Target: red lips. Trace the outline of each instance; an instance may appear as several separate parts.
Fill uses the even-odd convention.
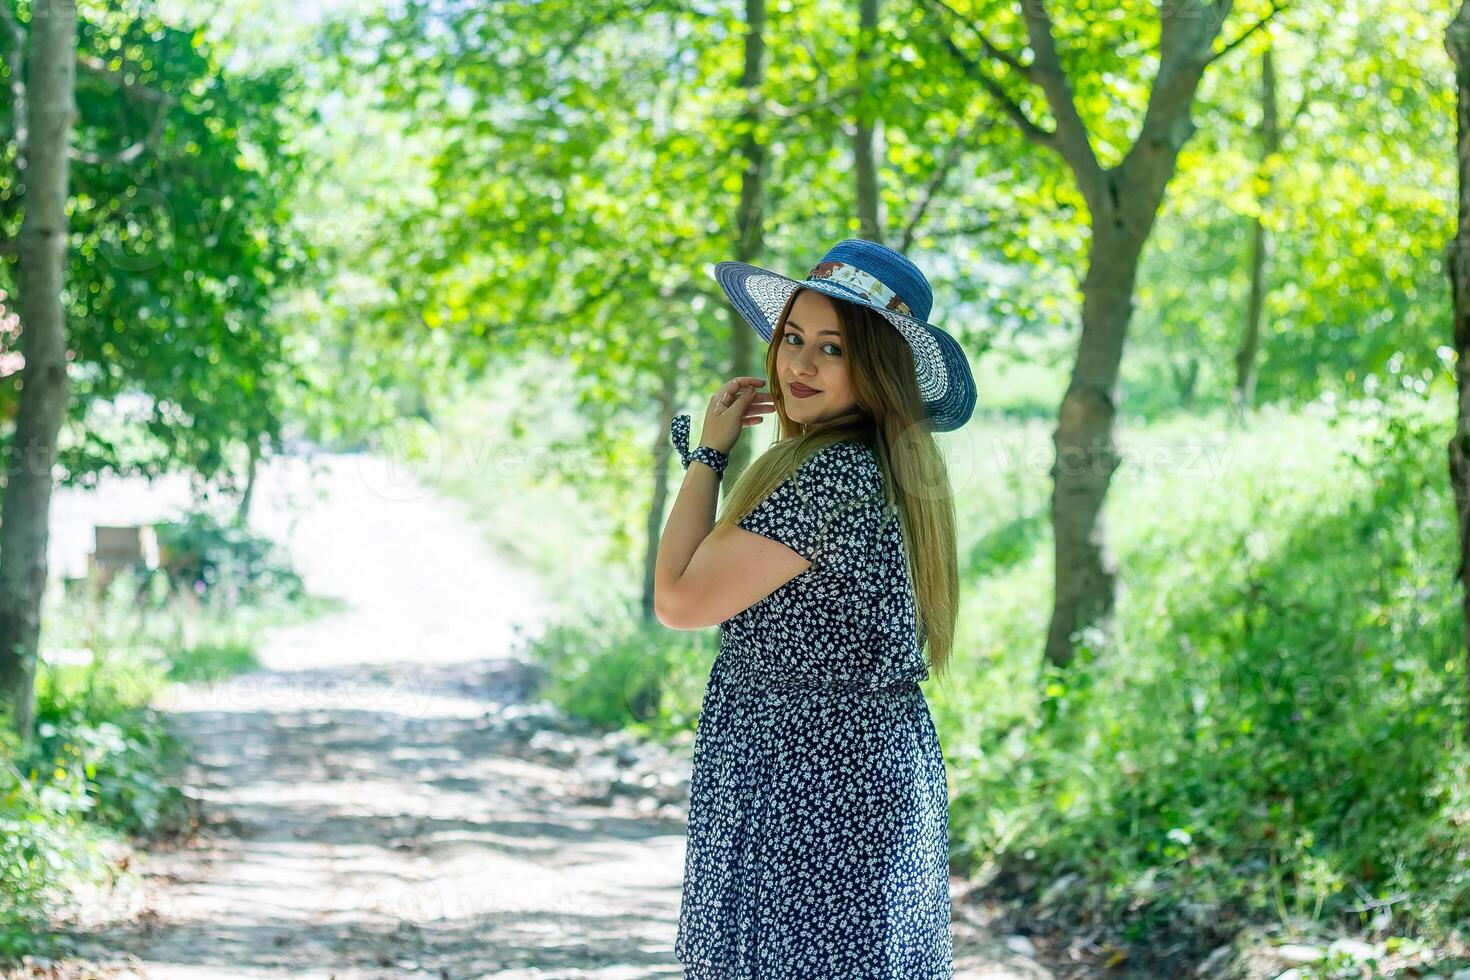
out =
[[[790,387],[791,394],[797,397],[806,397],[818,393],[818,390],[794,382]]]

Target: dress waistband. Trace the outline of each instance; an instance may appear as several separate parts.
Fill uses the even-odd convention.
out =
[[[864,694],[900,694],[921,691],[918,679],[904,678],[885,680],[853,680],[812,676],[780,674],[752,669],[748,667],[727,667],[721,671],[719,676],[726,682],[748,689],[759,690],[826,690]]]

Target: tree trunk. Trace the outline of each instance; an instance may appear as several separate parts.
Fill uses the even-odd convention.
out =
[[[854,158],[860,231],[856,237],[879,243],[884,243],[886,221],[882,207],[879,174],[881,119],[872,119],[866,106],[859,113],[854,140]],[[871,79],[873,52],[878,43],[879,0],[860,0],[860,30],[856,55],[858,84],[866,90]]]
[[[1269,232],[1258,214],[1252,221],[1250,289],[1244,335],[1235,357],[1236,377],[1233,399],[1240,419],[1244,420],[1253,408],[1257,375],[1257,363],[1267,286],[1267,270],[1271,247]],[[1263,163],[1279,151],[1280,137],[1274,63],[1271,49],[1267,47],[1262,56],[1262,99],[1263,113],[1260,129]]]
[[[1470,741],[1470,590],[1465,589],[1465,574],[1470,557],[1470,3],[1464,3],[1447,30],[1446,48],[1455,67],[1457,86],[1457,154],[1459,171],[1457,235],[1447,248],[1446,265],[1451,282],[1458,409],[1454,433],[1448,447],[1448,467],[1457,507],[1460,559],[1455,573],[1462,586],[1463,641],[1467,658],[1465,738]]]
[[[240,527],[247,527],[254,491],[256,485],[261,451],[260,446],[262,437],[257,435],[247,440],[248,458],[246,481],[237,510],[235,517],[235,524]]]
[[[75,88],[77,17],[75,2],[51,0],[33,6],[26,80],[25,211],[18,243],[18,311],[22,328],[20,348],[25,360],[15,430],[8,456],[4,498],[0,510],[0,677],[14,728],[25,741],[31,739],[34,720],[33,685],[40,630],[41,607],[46,583],[50,501],[57,435],[66,410],[69,388],[66,367],[66,329],[62,296],[67,255],[70,145],[76,116]]]
[[[1179,152],[1196,129],[1189,113],[1222,19],[1203,16],[1211,11],[1198,3],[1170,14],[1161,9],[1160,63],[1139,137],[1119,165],[1106,169],[1098,165],[1057,57],[1045,4],[1039,0],[1024,7],[1038,61],[1038,73],[1059,124],[1053,144],[1070,165],[1088,204],[1091,236],[1083,285],[1082,331],[1076,364],[1061,406],[1054,441],[1052,519],[1055,538],[1055,595],[1044,660],[1060,668],[1072,663],[1078,641],[1101,657],[1112,645],[1116,574],[1103,531],[1102,510],[1112,474],[1119,463],[1113,433],[1121,359],[1132,309],[1139,260],[1177,165]]]
[[[740,118],[745,128],[741,152],[744,163],[739,211],[737,218],[738,234],[734,259],[752,263],[764,250],[763,231],[764,183],[768,154],[755,129],[763,115],[761,88],[763,82],[765,49],[763,35],[766,19],[765,0],[746,0],[746,25],[745,62],[741,84],[747,95],[747,105]],[[761,354],[756,348],[754,332],[732,313],[731,359],[729,372],[731,376],[763,376],[765,370]],[[740,438],[732,449],[721,486],[731,486],[752,456],[750,438]],[[765,391],[770,392],[775,382],[769,378]]]
[[[641,608],[643,619],[651,624],[656,618],[654,607],[654,580],[658,547],[669,495],[668,466],[673,450],[670,434],[670,425],[674,415],[680,371],[677,357],[669,357],[660,390],[657,439],[654,447],[653,484],[646,531],[645,560]]]
[[[1086,627],[1097,627],[1103,645],[1111,634],[1116,578],[1114,560],[1105,538],[1102,510],[1112,474],[1119,462],[1113,434],[1121,359],[1132,309],[1137,266],[1150,222],[1144,224],[1141,238],[1136,231],[1123,231],[1129,222],[1096,221],[1083,288],[1082,334],[1072,376],[1059,413],[1059,423],[1053,435],[1055,453],[1051,515],[1055,537],[1055,602],[1047,639],[1046,660],[1064,668],[1074,657],[1074,633]]]
[[[1174,378],[1176,391],[1181,405],[1185,407],[1192,405],[1195,398],[1201,365],[1200,358],[1193,356],[1187,356],[1181,361],[1171,362],[1171,368]]]

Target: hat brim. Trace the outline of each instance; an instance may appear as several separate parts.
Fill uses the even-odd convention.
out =
[[[920,390],[934,431],[953,431],[970,420],[977,395],[969,363],[960,345],[946,331],[925,321],[888,309],[841,283],[821,279],[800,281],[748,263],[734,260],[716,263],[712,275],[739,315],[768,343],[787,303],[798,288],[804,288],[876,310],[891,322],[911,347]]]

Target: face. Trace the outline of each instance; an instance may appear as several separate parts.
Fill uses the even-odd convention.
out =
[[[850,391],[841,323],[835,307],[829,298],[819,292],[803,289],[798,292],[778,340],[776,370],[787,414],[797,423],[814,423],[838,416],[851,409],[855,403]]]

